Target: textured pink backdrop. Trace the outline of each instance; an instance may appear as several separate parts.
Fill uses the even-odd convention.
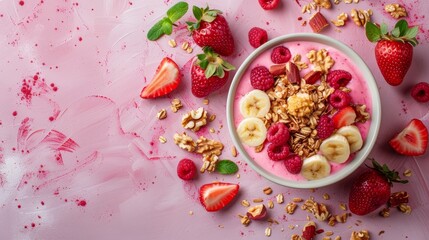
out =
[[[203,106],[202,100],[191,96],[189,70],[192,55],[179,48],[169,48],[167,41],[174,37],[179,45],[184,41],[192,41],[183,24],[191,18],[190,11],[181,21],[171,37],[164,37],[154,43],[146,40],[147,31],[175,1],[128,1],[114,0],[74,1],[64,0],[58,1],[2,0],[0,4],[0,104],[0,239],[197,239],[263,239],[267,222],[253,222],[247,228],[241,225],[237,216],[247,211],[237,201],[261,197],[266,200],[275,198],[275,194],[267,196],[262,193],[264,186],[271,186],[275,193],[284,193],[287,203],[293,197],[313,197],[320,201],[324,192],[331,194],[331,200],[326,201],[334,213],[341,213],[338,204],[347,201],[348,187],[354,175],[333,186],[318,189],[314,192],[287,188],[269,182],[250,169],[240,157],[233,158],[230,153],[231,140],[228,134],[225,112],[227,86],[209,97],[208,111],[218,116],[210,125],[217,131],[211,134],[207,128],[197,134],[220,140],[226,145],[222,158],[234,159],[240,166],[240,178],[205,173],[192,182],[181,181],[176,174],[176,164],[182,157],[191,157],[199,164],[199,158],[178,149],[172,141],[173,133],[183,131],[178,118],[188,110]],[[332,25],[324,34],[342,41],[359,53],[372,70],[380,90],[382,105],[382,124],[379,138],[370,156],[400,171],[411,169],[413,173],[409,184],[394,187],[394,191],[405,190],[410,193],[413,212],[408,216],[393,210],[390,218],[384,219],[374,213],[363,217],[353,216],[344,224],[337,224],[334,228],[318,221],[319,227],[348,239],[352,230],[368,229],[376,239],[424,239],[428,237],[427,220],[429,213],[429,190],[428,186],[429,154],[415,158],[399,156],[388,147],[387,141],[412,118],[419,118],[429,127],[429,104],[417,104],[409,95],[410,87],[418,81],[428,81],[429,21],[425,16],[429,10],[429,2],[421,0],[399,1],[408,9],[410,25],[420,25],[419,40],[421,44],[415,48],[414,62],[404,83],[398,87],[391,87],[384,82],[376,65],[373,53],[374,45],[366,40],[363,29],[350,22],[339,33]],[[252,50],[247,41],[247,32],[252,27],[257,26],[267,29],[270,38],[290,33],[311,31],[309,26],[302,27],[298,17],[308,18],[309,14],[302,14],[300,5],[309,1],[282,1],[281,7],[273,11],[263,11],[256,1],[233,0],[227,1],[208,1],[211,7],[223,10],[233,32],[237,47],[236,54],[228,59],[237,67]],[[182,67],[183,81],[179,88],[167,97],[154,100],[139,99],[140,90],[151,78],[160,60],[169,55]],[[198,202],[198,187],[215,180],[239,183],[241,188],[238,200],[228,208],[216,213],[207,213]],[[272,225],[272,239],[289,239],[291,234],[300,232],[307,215],[302,210],[290,216],[285,213],[283,203],[270,210],[270,217],[279,221],[280,225]],[[340,13],[354,8],[374,10],[373,20],[393,25],[395,20],[383,11],[384,1],[362,1],[358,4],[341,4],[328,11],[321,10],[329,19],[333,19]],[[175,114],[169,111],[167,119],[160,121],[156,119],[157,110],[169,107],[172,98],[180,98],[185,107]],[[162,146],[157,139],[161,134],[169,140]],[[204,6],[207,2],[194,0],[189,3]],[[192,44],[195,53],[200,52],[200,48]],[[288,225],[297,225],[294,230],[289,230]],[[382,229],[386,233],[377,236]]]

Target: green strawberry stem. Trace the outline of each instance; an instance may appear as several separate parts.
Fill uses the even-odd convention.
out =
[[[204,70],[205,70],[205,77],[208,78],[215,76],[222,78],[225,76],[225,71],[228,71],[235,70],[235,67],[231,64],[225,60],[221,58],[219,54],[215,53],[212,49],[212,48],[206,46],[204,47],[203,48],[203,54],[198,54],[196,64]]]
[[[205,8],[200,8],[196,6],[193,6],[193,14],[197,21],[195,22],[186,22],[188,26],[188,30],[192,32],[194,30],[199,29],[201,21],[210,22],[214,21],[215,20],[217,15],[223,13],[219,10],[213,9],[208,8],[210,7],[208,6]]]
[[[410,28],[407,21],[402,19],[397,22],[393,30],[389,32],[388,27],[384,22],[379,26],[371,22],[367,22],[365,27],[367,39],[372,42],[377,42],[381,40],[400,41],[398,42],[408,43],[413,46],[417,46],[418,42],[416,38],[418,31],[418,25]]]
[[[372,159],[371,158],[373,167],[369,167],[367,164],[366,166],[370,168],[375,170],[384,176],[388,182],[388,183],[392,185],[393,182],[403,183],[402,184],[408,183],[408,180],[405,180],[401,179],[399,173],[395,170],[390,170],[388,166],[385,164],[381,165],[374,159]]]

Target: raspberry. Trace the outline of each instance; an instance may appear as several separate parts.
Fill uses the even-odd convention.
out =
[[[251,71],[250,78],[251,84],[253,88],[265,91],[271,88],[274,84],[274,79],[272,75],[269,71],[265,66],[260,66],[253,68]]]
[[[281,0],[258,0],[259,2],[259,3],[264,10],[270,10],[274,9],[279,5],[280,1]]]
[[[179,177],[180,178],[184,180],[190,180],[194,179],[197,175],[197,169],[193,161],[189,159],[183,159],[181,160],[180,160],[177,166],[177,173]]]
[[[289,49],[283,46],[278,46],[273,49],[271,55],[271,59],[273,63],[278,64],[285,63],[289,61],[291,57],[291,54]]]
[[[288,172],[289,172],[292,174],[297,174],[301,172],[302,164],[303,163],[302,160],[299,155],[293,154],[286,158],[286,159],[284,162],[286,168]]]
[[[421,102],[428,102],[429,100],[429,84],[425,82],[418,82],[411,90],[411,95],[416,101]]]
[[[252,47],[257,48],[266,42],[267,42],[268,38],[268,36],[266,30],[263,29],[258,27],[253,27],[253,28],[249,30],[248,34],[249,42]]]
[[[270,127],[267,132],[267,140],[271,143],[275,145],[279,145],[286,144],[290,137],[289,130],[285,124],[283,123],[278,122],[270,126]]]
[[[317,134],[320,139],[325,139],[332,135],[334,131],[335,128],[332,119],[327,115],[322,115],[319,120],[319,122],[317,128]]]
[[[280,145],[270,144],[267,149],[267,152],[270,159],[274,161],[278,161],[285,160],[288,156],[290,151],[288,145]]]
[[[345,87],[350,81],[352,78],[351,74],[348,72],[344,70],[332,70],[334,71],[330,71],[327,76],[327,81],[331,87],[337,89],[341,87]]]
[[[334,107],[338,109],[341,109],[350,105],[351,99],[351,97],[348,93],[341,90],[336,89],[329,97],[329,103]]]

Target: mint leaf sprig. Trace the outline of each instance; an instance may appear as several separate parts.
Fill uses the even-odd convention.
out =
[[[172,33],[173,25],[176,26],[175,23],[177,21],[184,15],[185,15],[188,10],[188,3],[184,2],[178,2],[178,3],[174,5],[168,10],[166,14],[167,16],[163,18],[159,21],[149,30],[147,34],[147,38],[152,41],[154,41],[160,38],[163,34],[169,35]]]
[[[367,39],[372,42],[376,42],[382,40],[388,40],[399,41],[405,43],[409,43],[413,46],[417,46],[418,42],[416,38],[418,31],[418,26],[409,27],[407,21],[402,19],[397,22],[393,30],[389,32],[387,24],[383,23],[379,26],[371,22],[367,22],[365,27]]]
[[[237,165],[233,161],[225,159],[226,160],[221,160],[217,162],[215,169],[218,173],[226,175],[234,174],[239,170]]]

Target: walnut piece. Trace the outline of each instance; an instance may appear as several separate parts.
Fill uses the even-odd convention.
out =
[[[362,230],[358,232],[354,231],[352,232],[350,240],[370,240],[370,236],[368,231],[366,230]]]
[[[201,107],[196,110],[193,110],[188,113],[184,114],[182,118],[182,126],[187,129],[189,129],[195,132],[199,130],[200,130],[201,127],[206,125],[207,123],[207,111],[203,108]]]
[[[358,104],[354,106],[355,111],[357,116],[356,118],[356,122],[364,123],[370,119],[370,114],[367,112],[366,105],[362,104]]]
[[[172,111],[175,113],[184,106],[182,104],[180,100],[180,99],[175,98],[175,100],[174,98],[171,102],[171,106],[170,106]]]
[[[352,9],[351,12],[350,16],[357,26],[365,26],[367,22],[371,20],[372,10],[362,10]]]
[[[386,5],[385,6],[385,10],[387,13],[391,13],[389,14],[396,19],[407,16],[407,13],[404,7],[398,4],[388,4]]]
[[[301,209],[305,210],[308,212],[312,213],[315,217],[317,219],[320,221],[323,221],[328,220],[328,219],[331,215],[327,208],[327,206],[322,203],[318,203],[311,199],[307,199],[301,207]]]
[[[313,0],[315,4],[319,6],[324,8],[329,9],[333,6],[332,5],[330,1],[331,0]]]
[[[195,143],[193,139],[184,133],[180,134],[176,133],[173,137],[175,144],[179,146],[180,148],[185,150],[189,152],[194,152],[196,149],[197,144]]]
[[[160,120],[164,119],[168,116],[167,115],[166,109],[161,109],[157,114],[157,118]]]
[[[218,159],[219,159],[217,155],[211,154],[209,155],[203,155],[203,164],[200,170],[201,173],[204,173],[207,169],[207,171],[211,172],[215,171],[215,169]]]
[[[220,156],[224,147],[222,143],[221,142],[210,139],[205,138],[204,136],[200,136],[200,137],[196,142],[196,148],[197,146],[196,152],[203,155],[203,156],[208,155],[213,155]]]
[[[348,19],[348,15],[345,13],[343,12],[339,15],[338,15],[336,20],[333,20],[331,21],[335,26],[340,27],[345,25],[345,23]]]
[[[293,214],[295,211],[297,207],[297,204],[293,202],[291,202],[287,204],[285,208],[286,212],[286,213],[291,214]]]
[[[314,71],[320,71],[326,74],[328,73],[330,69],[335,63],[334,59],[331,57],[326,49],[322,49],[318,50],[310,50],[306,55],[309,60],[314,66]]]

